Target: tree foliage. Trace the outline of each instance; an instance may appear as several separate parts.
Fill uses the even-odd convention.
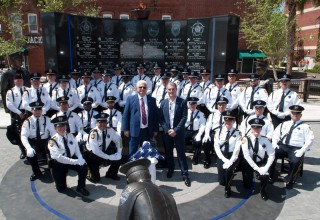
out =
[[[282,59],[285,57],[287,48],[286,39],[287,32],[286,25],[286,18],[282,10],[283,6],[281,0],[262,0],[258,1],[254,0],[245,0],[241,2],[243,3],[238,3],[238,7],[243,11],[243,15],[241,18],[241,30],[242,37],[246,42],[249,49],[257,49],[265,53],[270,63],[273,67],[274,77],[276,78],[277,74],[276,73],[275,66],[276,62]]]

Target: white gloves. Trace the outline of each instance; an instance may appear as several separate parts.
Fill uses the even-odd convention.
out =
[[[279,112],[277,115],[278,118],[283,119],[288,115],[285,113]]]
[[[304,153],[303,149],[298,149],[300,150],[297,150],[294,152],[296,157],[302,157],[302,156]]]
[[[277,144],[273,144],[273,148],[275,149],[279,149],[279,145]]]
[[[33,157],[36,153],[34,149],[32,148],[28,148],[27,151],[27,157]]]
[[[250,109],[246,111],[246,114],[250,115],[254,114],[254,110]]]
[[[79,158],[78,161],[78,165],[82,166],[83,165],[85,164],[85,160],[83,158]]]
[[[265,167],[263,167],[258,168],[257,172],[258,171],[260,175],[267,175],[268,173],[269,168],[268,170],[268,168],[264,166]]]
[[[206,134],[205,134],[202,142],[205,143],[209,141],[211,141],[210,135]]]
[[[111,160],[120,160],[122,156],[121,153],[122,152],[117,152],[117,153],[110,155],[106,155],[109,157],[104,159]]]
[[[201,136],[203,136],[201,134],[197,134],[195,137],[195,141],[198,142],[202,141],[201,140]]]
[[[223,168],[223,169],[227,169],[233,164],[232,161],[228,160],[225,162],[224,161]]]

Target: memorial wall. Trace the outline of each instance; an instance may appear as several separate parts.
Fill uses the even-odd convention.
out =
[[[42,13],[43,40],[45,55],[46,69],[51,68],[55,69],[60,74],[68,74],[70,70],[77,69],[84,71],[91,71],[96,67],[104,69],[110,69],[116,63],[122,63],[125,67],[135,71],[135,63],[142,62],[146,64],[147,72],[151,70],[155,62],[159,63],[165,68],[169,69],[172,65],[176,65],[181,69],[186,67],[198,71],[205,68],[210,69],[214,74],[223,73],[229,69],[236,67],[239,24],[239,17],[235,16],[223,16],[206,18],[179,20],[116,20],[112,19],[88,17],[57,13]]]

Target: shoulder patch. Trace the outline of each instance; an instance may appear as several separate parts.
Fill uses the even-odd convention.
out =
[[[93,132],[90,136],[91,139],[95,139],[95,134]]]
[[[245,144],[247,140],[245,139],[247,138],[243,137],[241,138],[242,144]]]
[[[48,143],[49,146],[52,147],[54,146],[54,142],[51,138]]]

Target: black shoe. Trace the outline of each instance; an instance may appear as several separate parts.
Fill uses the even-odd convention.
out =
[[[26,154],[22,153],[20,155],[20,159],[25,159],[26,158]]]
[[[105,178],[109,178],[115,180],[115,181],[119,181],[120,179],[120,177],[116,175],[111,175],[108,173],[106,173]]]
[[[192,160],[192,164],[194,165],[198,165],[198,160]]]
[[[93,183],[97,183],[99,181],[97,180],[96,180],[89,176],[87,176],[86,179]]]
[[[207,169],[211,168],[210,167],[210,163],[209,162],[205,162],[204,164],[204,168]]]
[[[172,178],[173,174],[173,170],[168,170],[167,174],[167,178]]]
[[[42,175],[41,171],[39,174],[32,174],[30,177],[30,181],[35,181],[36,179],[40,179]]]
[[[231,189],[227,189],[226,191],[225,189],[225,198],[230,198],[231,194]]]
[[[189,178],[187,177],[183,177],[183,180],[186,186],[189,187],[191,186],[191,182]]]
[[[261,197],[264,201],[268,200],[268,197],[265,191],[261,191],[260,195],[261,193]]]
[[[274,182],[274,178],[269,178],[268,181],[269,184],[273,184]]]
[[[77,188],[76,191],[84,196],[89,196],[90,194],[88,190],[87,191],[84,187],[82,188]]]
[[[293,187],[293,182],[287,182],[286,185],[286,189],[292,189]]]

